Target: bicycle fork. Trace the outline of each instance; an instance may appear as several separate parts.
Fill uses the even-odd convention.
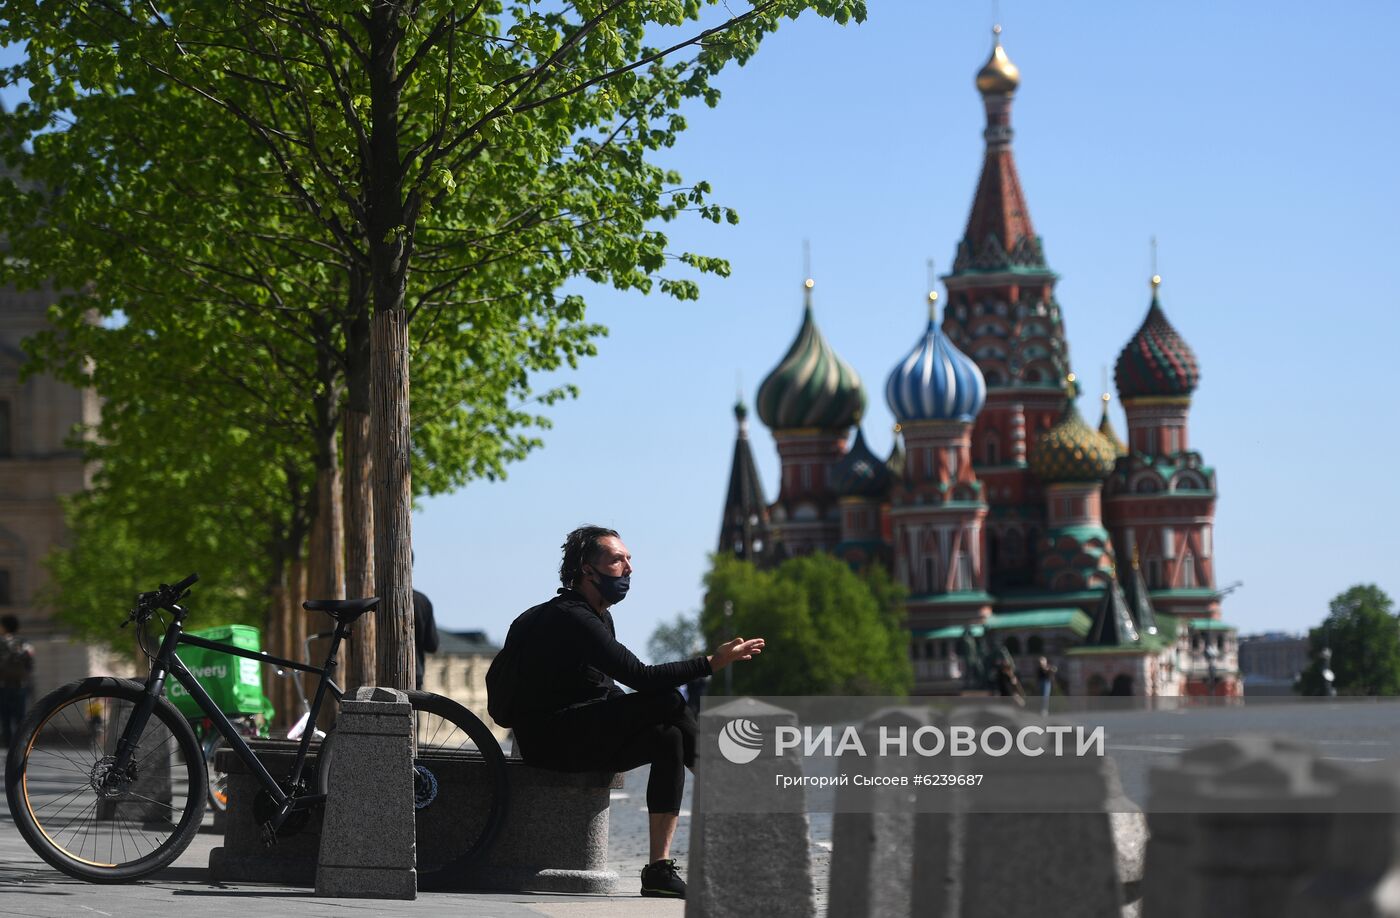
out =
[[[141,739],[163,689],[168,672],[165,662],[173,656],[181,629],[178,617],[167,632],[145,684],[142,700],[136,705],[117,741],[110,764],[97,786],[100,794],[106,797],[118,796],[137,779],[134,760]]]

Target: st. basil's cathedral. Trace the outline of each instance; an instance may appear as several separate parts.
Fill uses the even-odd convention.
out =
[[[1194,353],[1166,316],[1154,275],[1145,319],[1117,357],[1114,378],[1127,421],[1127,442],[1120,440],[1109,420],[1107,392],[1097,430],[1080,416],[1056,280],[1033,226],[1012,155],[1011,105],[1021,76],[1001,45],[999,28],[992,54],[975,79],[986,109],[985,156],[964,236],[958,244],[940,322],[938,294],[931,291],[928,326],[888,374],[883,394],[897,421],[893,453],[883,458],[871,452],[859,427],[867,397],[859,375],[832,348],[815,321],[808,278],[801,328],[787,353],[760,385],[754,407],[776,442],[782,474],[776,501],[768,503],[749,447],[745,404],[735,405],[738,432],[718,549],[764,565],[814,551],[828,551],[858,568],[883,563],[904,586],[916,693],[931,694],[981,688],[984,653],[1012,657],[1023,682],[1034,682],[1039,656],[1055,664],[1060,691],[1078,695],[1240,695],[1235,630],[1221,621],[1212,545],[1216,487],[1214,471],[1189,444],[1187,418],[1200,375]]]

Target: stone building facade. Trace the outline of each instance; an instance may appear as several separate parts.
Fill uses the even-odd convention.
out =
[[[13,614],[20,620],[22,633],[35,647],[35,689],[38,696],[71,680],[94,674],[125,673],[126,664],[103,651],[71,639],[42,601],[48,582],[44,561],[66,538],[62,500],[90,486],[92,469],[86,467],[73,438],[97,423],[100,406],[94,392],[77,389],[46,373],[20,379],[26,359],[21,342],[46,328],[46,309],[56,296],[48,291],[19,291],[0,287],[0,614]]]

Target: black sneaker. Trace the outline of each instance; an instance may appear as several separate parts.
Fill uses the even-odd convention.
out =
[[[645,897],[660,897],[684,899],[686,894],[686,883],[680,878],[675,859],[663,859],[650,864],[641,870],[641,895]]]

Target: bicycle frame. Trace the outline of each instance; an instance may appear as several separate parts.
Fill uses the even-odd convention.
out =
[[[336,657],[340,643],[352,633],[347,625],[337,622],[331,638],[324,667],[317,667],[185,634],[182,623],[188,612],[179,605],[169,606],[172,616],[144,687],[146,695],[133,712],[117,744],[113,773],[117,775],[127,768],[135,748],[135,742],[142,734],[169,675],[174,676],[277,805],[278,811],[270,823],[274,834],[291,812],[324,803],[325,795],[315,794],[292,797],[274,779],[229,719],[218,707],[178,656],[176,649],[181,644],[199,647],[319,676],[316,693],[310,707],[310,722],[314,724],[328,691],[339,701],[345,692],[329,675],[337,664]],[[314,730],[307,730],[301,737],[287,782],[292,787],[301,781]]]

